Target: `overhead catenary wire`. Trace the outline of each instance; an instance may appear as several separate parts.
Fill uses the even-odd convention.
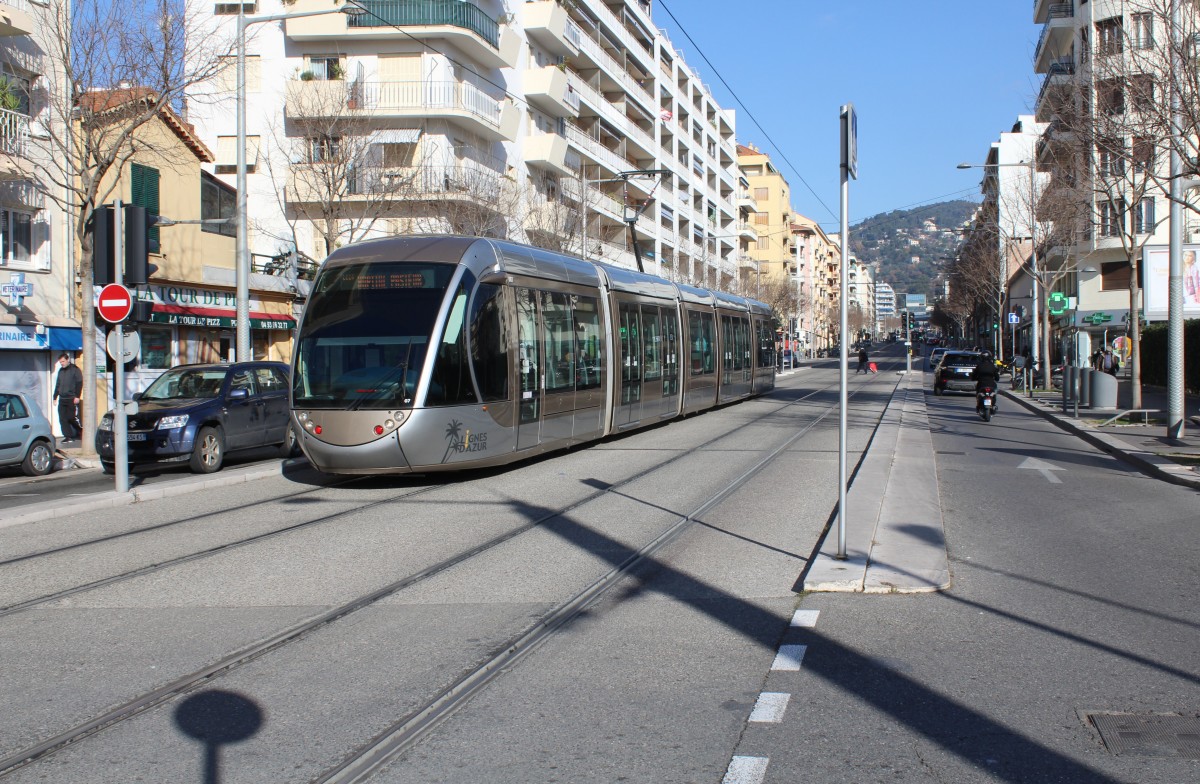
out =
[[[720,72],[686,30],[663,0],[659,0],[659,4],[672,20],[680,31],[728,91],[767,140],[770,145],[776,150],[782,159],[819,203],[834,219],[838,218],[837,214],[825,203],[786,155],[781,147],[777,144],[745,103],[727,82]]]

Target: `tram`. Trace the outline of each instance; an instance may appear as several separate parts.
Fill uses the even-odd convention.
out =
[[[363,241],[336,250],[324,262],[316,278],[298,329],[292,368],[292,425],[302,450],[318,470],[338,474],[426,473],[497,465],[572,446],[759,395],[775,387],[775,320],[765,303],[675,283],[659,277],[510,242],[459,236],[409,236]]]

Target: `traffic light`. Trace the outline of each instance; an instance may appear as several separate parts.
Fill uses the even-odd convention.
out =
[[[159,267],[149,262],[148,255],[159,251],[158,231],[157,224],[160,216],[148,213],[144,207],[132,204],[125,204],[124,210],[125,259],[124,278],[125,285],[133,287],[146,284]]]
[[[112,206],[104,205],[94,209],[88,228],[92,238],[93,260],[93,284],[102,286],[114,282],[114,269],[113,265],[114,247],[114,212]]]
[[[159,216],[147,213],[146,208],[126,203],[124,207],[124,252],[123,283],[131,288],[145,284],[158,269],[157,265],[149,263],[148,253],[159,253],[158,230]],[[115,282],[115,230],[114,209],[110,204],[95,208],[89,227],[92,236],[93,258],[93,285],[104,285]]]

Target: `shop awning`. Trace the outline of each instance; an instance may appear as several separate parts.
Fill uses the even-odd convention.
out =
[[[81,328],[71,327],[48,327],[49,349],[59,351],[81,351],[83,346]]]
[[[151,323],[182,326],[221,328],[234,328],[236,324],[236,311],[222,308],[191,307],[175,305],[164,305],[155,303],[151,315]],[[295,319],[289,315],[250,311],[250,329],[273,330],[293,330],[296,325]]]

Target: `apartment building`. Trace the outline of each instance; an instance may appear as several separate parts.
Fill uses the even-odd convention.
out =
[[[881,334],[892,327],[892,320],[897,317],[895,292],[891,285],[885,282],[877,282],[875,287],[876,305],[877,334]]]
[[[991,144],[981,166],[981,184],[982,202],[976,214],[973,234],[969,242],[978,244],[984,257],[995,259],[995,272],[989,279],[992,295],[988,307],[998,314],[1017,313],[1018,323],[1010,324],[1006,315],[999,317],[999,333],[991,337],[993,350],[1005,349],[1011,353],[1013,344],[1019,348],[1030,344],[1032,329],[1033,307],[1033,278],[1029,273],[1031,241],[1035,234],[1046,235],[1047,228],[1034,219],[1034,210],[1045,191],[1051,176],[1038,167],[1035,160],[1040,142],[1050,126],[1031,115],[1020,115],[1012,127]],[[1041,235],[1038,242],[1043,245],[1046,237]]]
[[[646,271],[706,285],[731,287],[736,279],[739,244],[734,120],[653,22],[648,0],[355,0],[366,13],[347,15],[331,0],[265,0],[204,7],[216,35],[233,36],[238,6],[251,16],[329,12],[280,22],[251,23],[247,46],[247,120],[251,251],[265,258],[293,251],[319,261],[333,246],[388,233],[466,233],[515,239],[635,268],[634,238]],[[224,77],[189,97],[189,119],[216,152],[215,174],[232,183],[236,158],[233,63]]]
[[[1160,132],[1144,130],[1159,127],[1169,89],[1166,64],[1167,20],[1159,15],[1165,5],[1147,0],[1036,0],[1032,19],[1043,27],[1034,56],[1034,71],[1045,76],[1036,101],[1036,120],[1047,124],[1037,149],[1038,167],[1050,175],[1044,190],[1049,196],[1086,184],[1080,215],[1063,215],[1061,200],[1044,199],[1057,207],[1047,215],[1039,203],[1039,225],[1051,221],[1055,232],[1041,262],[1053,279],[1050,288],[1078,298],[1076,309],[1049,322],[1058,335],[1079,334],[1072,359],[1091,353],[1092,347],[1126,331],[1130,321],[1129,275],[1137,268],[1144,291],[1137,306],[1149,321],[1166,317],[1165,254],[1158,252],[1168,244],[1168,202],[1158,183],[1167,172],[1167,147]],[[1192,214],[1187,229],[1200,229],[1200,222]],[[1200,250],[1199,232],[1184,241],[1197,241],[1191,250]],[[1193,15],[1197,12],[1185,4],[1183,13]],[[1200,303],[1191,312],[1200,316]]]
[[[755,202],[755,210],[750,216],[752,220],[748,227],[748,255],[754,262],[757,274],[776,279],[794,278],[796,274],[796,260],[793,251],[791,227],[793,214],[790,202],[790,188],[787,181],[774,165],[769,156],[753,145],[737,144],[738,164],[748,186],[748,196]]]
[[[847,279],[848,319],[849,328],[856,338],[862,337],[864,332],[873,335],[876,331],[876,285],[874,268],[851,255],[847,262]]]
[[[38,163],[49,163],[33,135],[48,123],[56,123],[51,105],[63,82],[56,74],[49,43],[58,32],[47,23],[42,4],[23,0],[0,0],[0,268],[0,388],[28,391],[48,416],[53,416],[52,396],[56,356],[63,351],[78,351],[82,346],[75,291],[71,226],[59,203],[65,194],[40,177]]]
[[[800,312],[798,316],[799,331],[809,336],[808,349],[814,352],[829,348],[835,342],[840,318],[840,281],[841,253],[837,238],[828,236],[818,223],[802,215],[796,215],[794,221],[789,227],[793,240],[800,293]]]

